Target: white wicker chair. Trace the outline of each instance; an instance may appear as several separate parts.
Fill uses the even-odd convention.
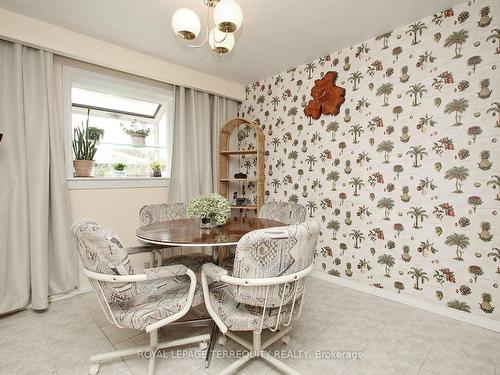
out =
[[[313,268],[314,253],[320,230],[319,224],[315,222],[306,222],[302,224],[270,229],[257,230],[244,235],[237,245],[235,258],[233,275],[229,276],[228,271],[213,264],[204,264],[202,271],[202,284],[205,302],[208,311],[224,336],[220,340],[222,345],[225,341],[225,336],[229,337],[246,348],[249,355],[237,360],[219,374],[228,374],[238,369],[250,359],[259,357],[269,362],[283,372],[289,374],[299,373],[272,356],[265,349],[280,338],[285,342],[289,342],[288,334],[292,328],[291,321],[299,317],[305,292],[307,277]],[[253,343],[249,342],[236,335],[233,331],[253,331]],[[264,342],[260,342],[262,329],[280,331]]]
[[[272,201],[264,204],[259,211],[259,218],[275,220],[287,225],[298,224],[303,223],[306,219],[307,213],[307,209],[302,205],[294,203],[279,201]],[[231,272],[232,272],[234,260],[234,248],[231,248],[228,255],[222,260],[221,266]]]
[[[149,365],[148,375],[153,375],[155,371],[155,359],[157,351],[164,348],[199,342],[202,348],[206,347],[206,343],[211,337],[207,334],[158,343],[158,329],[183,317],[189,310],[195,298],[201,299],[201,294],[197,286],[196,277],[192,270],[183,265],[176,265],[147,269],[141,274],[135,274],[129,260],[127,252],[113,232],[90,220],[82,220],[73,225],[72,230],[83,266],[83,271],[87,277],[109,322],[120,328],[124,327],[144,330],[150,334],[150,345],[96,355],[89,358],[95,365],[91,367],[89,374],[98,374],[100,362],[148,351]]]
[[[212,257],[210,254],[198,253],[184,254],[179,247],[158,246],[145,243],[141,246],[137,246],[130,249],[129,254],[143,252],[151,252],[154,256],[154,263],[158,266],[173,264],[183,264],[199,275],[202,265],[212,261]],[[186,218],[187,203],[167,203],[165,204],[158,204],[146,205],[139,210],[140,225],[144,226],[164,221]]]

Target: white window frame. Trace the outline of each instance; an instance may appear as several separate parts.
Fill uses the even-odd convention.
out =
[[[78,76],[83,76],[95,79],[125,83],[131,87],[138,91],[146,91],[153,94],[152,101],[156,93],[158,95],[157,100],[164,100],[166,92],[168,94],[167,113],[167,123],[173,124],[173,110],[168,111],[169,106],[174,107],[174,87],[169,85],[165,88],[161,88],[144,84],[137,82],[78,68],[68,65],[62,65],[62,73],[63,117],[65,133],[64,137],[65,141],[66,176],[69,190],[90,189],[142,188],[163,187],[169,187],[170,177],[148,177],[144,178],[124,177],[74,177],[73,168],[73,157],[72,142],[73,138],[72,123],[72,105],[71,92],[73,77]]]

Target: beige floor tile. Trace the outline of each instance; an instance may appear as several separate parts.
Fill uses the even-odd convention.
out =
[[[303,374],[326,375],[340,375],[347,367],[349,361],[339,359],[325,358],[325,353],[323,353],[323,359],[318,359],[314,357],[318,354],[318,350],[307,345],[302,347],[296,352],[294,357],[284,357],[280,358],[284,363],[299,372]],[[270,374],[280,374],[280,371],[275,370]]]
[[[412,365],[403,359],[380,350],[371,349],[365,351],[365,358],[360,360],[352,361],[346,370],[342,375],[418,375],[420,367]]]
[[[444,375],[449,374],[500,375],[500,334],[424,311],[315,279],[310,279],[302,316],[294,325],[291,344],[285,345],[279,341],[269,348],[279,354],[308,353],[308,358],[283,358],[284,362],[305,374],[353,374]],[[46,311],[41,313],[25,310],[0,319],[0,372],[19,375],[30,374],[86,374],[90,365],[88,358],[93,354],[147,344],[149,340],[148,335],[140,331],[116,328],[108,322],[93,292],[52,303]],[[195,358],[191,355],[186,358],[158,359],[158,372],[200,375],[215,374],[235,359],[214,358],[209,369],[205,371],[203,357]],[[107,375],[135,375],[147,373],[148,360],[130,356],[126,361],[118,360],[102,364],[101,373]],[[160,339],[172,339],[210,332],[210,327],[171,326],[161,330]],[[277,375],[278,371],[262,360],[252,360],[239,374]],[[364,360],[332,359],[316,359],[318,353],[326,354],[333,351],[363,351],[366,356]],[[224,348],[217,344],[218,357],[223,357],[222,350],[243,349],[230,338]],[[182,348],[188,353],[200,352],[197,344]],[[263,342],[270,333],[263,332]],[[247,340],[252,334],[246,333]]]
[[[141,334],[141,331],[135,329],[123,328],[119,328],[111,324],[107,324],[100,327],[102,331],[113,345],[125,340],[126,340],[139,334]]]
[[[376,350],[381,350],[402,359],[411,365],[421,367],[429,352],[433,344],[433,341],[410,330],[402,328],[397,328],[395,329],[389,325],[386,325],[370,344],[366,349],[367,351]]]
[[[495,365],[483,358],[465,354],[453,351],[453,344],[444,346],[439,346],[435,345],[431,350],[423,365],[423,369],[442,375],[468,375],[472,374],[491,375],[495,374]]]

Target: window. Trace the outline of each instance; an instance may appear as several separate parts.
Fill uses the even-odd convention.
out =
[[[164,180],[170,176],[173,109],[173,89],[169,87],[150,86],[146,84],[71,67],[63,66],[64,88],[66,107],[66,120],[68,132],[68,141],[67,152],[69,161],[67,171],[69,180],[78,185],[86,184],[90,187],[105,187],[102,182],[110,187],[124,187],[132,185],[157,186],[160,176]],[[74,155],[72,149],[73,138],[76,129],[86,127],[87,123],[92,137],[96,139],[95,170],[95,178],[74,178],[72,162]],[[160,166],[155,171],[151,166],[155,164]]]

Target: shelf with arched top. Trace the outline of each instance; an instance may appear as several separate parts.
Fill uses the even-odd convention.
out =
[[[265,149],[264,135],[260,126],[241,118],[236,118],[226,123],[220,132],[219,145],[220,149],[219,156],[219,193],[226,198],[230,200],[230,187],[236,183],[247,182],[255,183],[256,193],[256,202],[248,206],[236,205],[232,205],[230,208],[248,210],[254,210],[258,211],[264,202],[265,175],[264,158],[264,147]],[[230,176],[230,165],[232,156],[244,156],[247,155],[255,155],[256,159],[256,174],[255,178],[251,178],[237,179]],[[231,148],[230,142],[233,131],[238,129],[240,125],[250,125],[256,136],[256,142],[255,149],[240,150]]]

